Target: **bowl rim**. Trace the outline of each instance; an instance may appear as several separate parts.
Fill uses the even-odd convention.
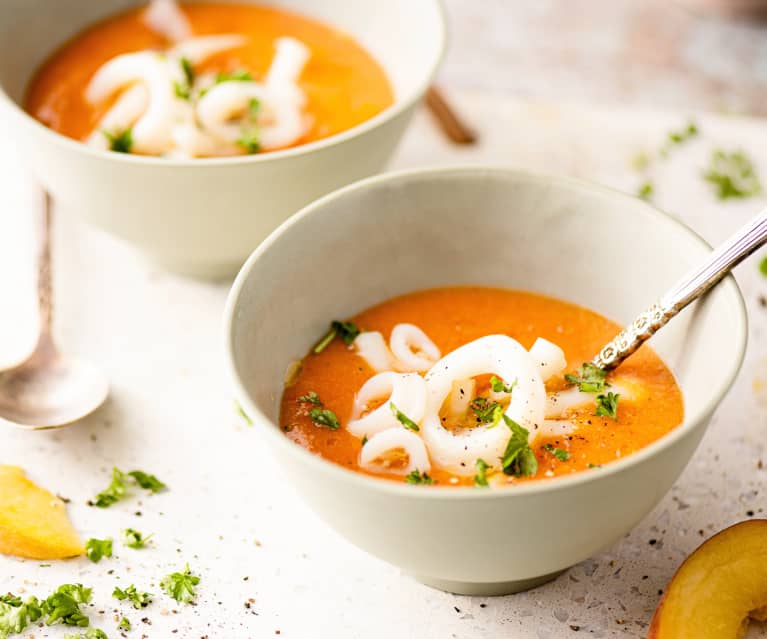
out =
[[[668,433],[634,453],[609,463],[596,472],[579,472],[564,477],[528,482],[520,485],[489,490],[478,490],[474,487],[432,486],[424,490],[367,475],[341,466],[309,451],[287,438],[276,423],[254,404],[237,371],[234,347],[235,320],[242,290],[259,258],[274,246],[285,231],[305,218],[320,212],[331,202],[382,185],[421,179],[494,175],[558,185],[604,195],[640,206],[649,214],[697,242],[701,247],[712,251],[711,245],[677,217],[622,191],[578,178],[483,164],[479,165],[456,165],[445,167],[426,167],[384,173],[358,181],[325,195],[306,206],[277,227],[253,252],[238,273],[227,297],[223,319],[226,367],[235,392],[236,399],[255,423],[263,422],[268,426],[262,429],[273,442],[310,469],[329,474],[335,480],[355,483],[359,489],[367,489],[395,496],[424,499],[499,499],[539,495],[601,480],[640,464],[667,449],[686,436],[710,416],[733,385],[744,359],[748,334],[748,321],[744,298],[732,274],[725,277],[718,286],[725,287],[734,298],[733,310],[736,314],[736,349],[723,383],[692,412],[686,410],[683,422]]]
[[[395,96],[393,104],[374,116],[350,128],[328,137],[315,141],[281,150],[258,154],[226,157],[170,158],[119,153],[94,148],[81,141],[66,136],[46,126],[31,115],[15,100],[8,93],[0,82],[0,105],[8,109],[9,114],[64,148],[96,158],[122,163],[183,169],[189,167],[211,167],[255,164],[286,159],[321,151],[360,136],[398,117],[416,105],[430,87],[445,57],[448,43],[448,30],[447,15],[443,0],[426,0],[433,4],[437,14],[438,43],[433,52],[425,75],[410,92],[400,98]],[[356,40],[357,34],[348,32]]]

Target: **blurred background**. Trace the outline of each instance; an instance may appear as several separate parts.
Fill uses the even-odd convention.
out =
[[[767,2],[758,0],[471,0],[444,0],[449,14],[451,45],[441,78],[446,88],[482,89],[547,100],[641,105],[670,108],[684,107],[714,111],[767,115],[767,14],[758,12]]]

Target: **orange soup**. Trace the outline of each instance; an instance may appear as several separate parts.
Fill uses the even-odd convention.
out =
[[[331,332],[292,370],[281,401],[281,423],[287,437],[310,451],[346,468],[394,481],[445,486],[500,486],[584,472],[593,472],[650,444],[683,422],[683,398],[672,373],[653,350],[645,345],[609,375],[586,363],[620,330],[620,326],[592,311],[567,302],[527,292],[474,287],[426,290],[395,298],[363,312],[346,322],[334,322]]]
[[[154,16],[146,6],[123,13],[91,26],[53,54],[32,80],[26,98],[26,109],[45,125],[71,138],[110,146],[111,150],[156,155],[216,156],[251,153],[297,146],[332,136],[372,118],[393,103],[393,90],[382,68],[355,39],[333,27],[295,13],[247,3],[198,3],[178,5],[160,0],[162,10]]]

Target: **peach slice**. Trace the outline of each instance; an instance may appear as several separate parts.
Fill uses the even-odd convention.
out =
[[[750,618],[765,620],[767,601],[767,520],[761,519],[738,523],[720,532],[705,542],[684,561],[670,582],[653,618],[647,639],[737,639],[745,633]]]
[[[68,519],[64,502],[53,494],[35,484],[27,478],[23,469],[14,466],[0,465],[0,553],[34,559],[57,559],[80,555],[84,550],[82,542]]]

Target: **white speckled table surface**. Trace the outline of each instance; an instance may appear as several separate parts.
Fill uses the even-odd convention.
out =
[[[57,332],[63,349],[101,363],[112,383],[112,398],[100,411],[71,429],[43,434],[0,429],[0,463],[22,464],[35,480],[70,499],[70,514],[84,537],[116,537],[127,525],[155,535],[149,549],[137,551],[115,545],[117,556],[94,565],[84,558],[62,562],[42,562],[0,558],[0,589],[43,595],[62,582],[80,581],[94,588],[94,603],[88,610],[93,625],[116,637],[118,616],[127,615],[135,625],[130,637],[239,638],[286,637],[386,638],[643,637],[659,593],[681,560],[706,537],[732,522],[764,514],[767,449],[767,311],[760,299],[767,289],[754,258],[737,269],[751,319],[749,354],[735,386],[722,405],[692,463],[660,505],[624,540],[537,590],[501,598],[466,598],[431,590],[346,543],[320,522],[286,485],[255,430],[243,423],[233,408],[222,364],[221,310],[229,286],[188,281],[153,269],[123,244],[101,233],[63,219],[56,232]],[[428,113],[420,111],[392,167],[487,162],[582,177],[634,192],[642,178],[630,167],[633,155],[660,147],[668,130],[685,124],[689,114],[544,105],[461,92],[451,96],[481,134],[475,147],[452,148],[435,129]],[[713,148],[745,148],[767,176],[767,127],[756,121],[692,113],[702,133],[651,169],[659,206],[680,215],[712,243],[721,240],[765,203],[765,198],[719,203],[700,175]],[[19,208],[26,191],[9,149],[4,150],[0,170],[5,201],[0,214],[0,364],[22,356],[33,328],[31,297],[23,292],[31,274],[18,263],[29,245],[29,217]],[[86,506],[86,501],[107,484],[112,465],[157,473],[171,488],[157,496],[136,495],[104,511]],[[202,577],[197,606],[179,606],[159,592],[158,579],[186,562]],[[137,612],[111,598],[112,587],[131,583],[157,594],[156,602]],[[34,627],[27,637],[62,637],[63,629]]]

